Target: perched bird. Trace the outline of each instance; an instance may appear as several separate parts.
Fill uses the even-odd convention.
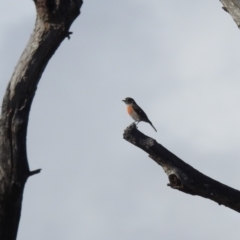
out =
[[[134,119],[137,124],[141,121],[143,121],[149,123],[153,128],[157,133],[157,131],[156,129],[148,118],[146,114],[137,104],[132,98],[128,97],[123,100],[122,101],[126,103],[127,107],[127,111],[130,116]]]

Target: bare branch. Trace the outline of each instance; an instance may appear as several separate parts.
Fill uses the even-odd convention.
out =
[[[39,173],[41,172],[41,169],[36,169],[38,170],[30,171],[29,173],[29,177]]]
[[[140,148],[144,151],[148,153],[150,158],[151,158],[163,168],[165,172],[168,176],[170,184],[168,184],[171,188],[176,189],[185,193],[193,195],[198,195],[202,197],[207,198],[216,202],[220,205],[224,205],[240,213],[240,191],[236,190],[221,183],[203,174],[186,163],[180,159],[161,145],[151,138],[138,131],[135,124],[132,124],[124,131],[123,138],[129,142]]]
[[[233,19],[236,23],[239,29],[240,27],[240,0],[220,0],[220,1],[223,5],[223,7],[222,8],[231,15]]]

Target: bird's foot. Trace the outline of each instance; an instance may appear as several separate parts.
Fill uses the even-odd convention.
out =
[[[136,127],[137,129],[137,126],[138,122],[133,122],[131,125]]]

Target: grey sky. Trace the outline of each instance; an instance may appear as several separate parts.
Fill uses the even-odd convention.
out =
[[[31,110],[28,137],[28,155],[31,169],[42,168],[42,172],[28,180],[25,190],[18,239],[85,240],[139,240],[232,239],[239,239],[239,217],[238,213],[205,199],[184,194],[167,187],[168,179],[162,169],[143,152],[122,139],[122,132],[132,121],[126,112],[122,99],[126,97],[133,97],[146,112],[158,131],[156,134],[149,124],[139,123],[139,129],[156,140],[192,166],[215,179],[240,190],[240,149],[240,116],[239,112],[240,100],[239,62],[240,50],[240,32],[230,16],[222,10],[220,1],[144,1],[140,0],[116,1],[84,1],[81,14],[71,27],[73,34],[70,41],[65,40],[51,60],[41,79]],[[32,1],[22,0],[1,2],[0,15],[1,36],[0,41],[0,69],[1,73],[0,92],[2,98],[8,81],[33,29],[35,18],[35,8]]]

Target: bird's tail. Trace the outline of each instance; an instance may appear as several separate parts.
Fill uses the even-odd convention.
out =
[[[149,120],[149,123],[156,132],[158,131],[156,129],[151,122]]]

